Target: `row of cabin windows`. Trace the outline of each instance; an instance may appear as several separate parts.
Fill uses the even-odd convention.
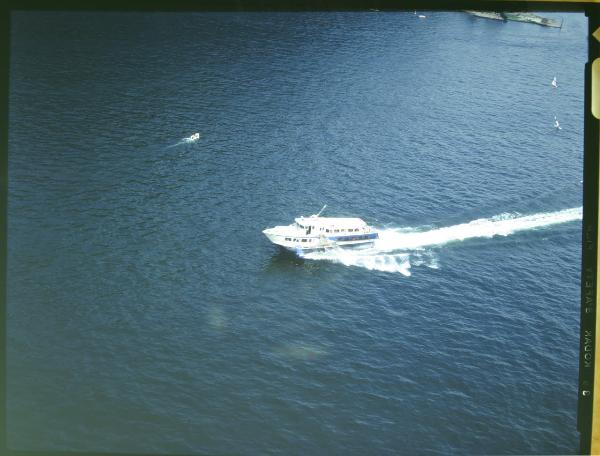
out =
[[[305,239],[300,239],[287,237],[286,236],[285,241],[290,241],[297,242],[299,241],[304,242],[311,242],[314,240],[303,238]],[[357,236],[346,239],[347,240],[356,240],[365,239],[367,238],[366,234],[365,236]],[[335,230],[335,232],[341,231],[339,230]],[[358,228],[357,230],[354,231],[358,231]],[[353,230],[348,230],[351,231]]]
[[[330,229],[325,229],[326,232],[333,232],[335,233],[348,231],[349,232],[357,232],[360,230],[357,228],[355,229],[334,229],[336,230]],[[323,229],[324,228],[321,228],[321,232]]]
[[[289,241],[298,242],[298,241],[305,242],[311,242],[314,240],[310,239],[305,239],[307,238],[301,239],[285,237],[285,241]],[[367,234],[362,236],[358,236],[350,237],[343,240],[350,241],[366,239],[368,238]]]
[[[328,233],[333,232],[331,233],[348,232],[360,232],[359,228],[351,229],[329,229],[321,227],[320,229],[319,227],[319,231],[324,231]],[[311,234],[309,233],[316,227],[312,226],[306,226],[298,225],[299,227],[303,229],[307,228],[307,234]]]
[[[348,231],[349,232],[358,232],[359,230],[358,228],[354,229],[332,229],[320,228],[320,231],[324,231],[328,233],[331,232],[335,232],[335,233]]]

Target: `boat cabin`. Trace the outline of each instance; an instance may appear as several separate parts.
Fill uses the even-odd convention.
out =
[[[366,223],[361,218],[339,218],[317,217],[301,217],[295,219],[295,223],[298,229],[303,230],[308,235],[321,235],[362,233],[370,231]]]

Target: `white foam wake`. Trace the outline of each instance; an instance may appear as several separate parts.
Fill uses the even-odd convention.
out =
[[[467,223],[446,227],[433,229],[403,228],[379,229],[379,238],[370,248],[358,250],[336,248],[322,252],[305,253],[304,258],[315,260],[327,260],[350,266],[358,266],[373,270],[389,272],[398,272],[406,276],[410,276],[411,260],[416,265],[424,265],[437,269],[437,261],[431,253],[423,254],[423,250],[427,248],[438,247],[451,243],[459,242],[475,238],[491,238],[495,236],[507,236],[517,232],[537,229],[574,221],[581,220],[582,216],[582,207],[553,212],[541,213],[523,216],[516,214],[503,214],[490,218],[477,219]]]
[[[166,148],[170,148],[178,146],[184,144],[189,143],[193,143],[199,140],[200,138],[200,133],[195,133],[189,137],[184,138],[182,139],[178,142],[172,145],[166,147]]]

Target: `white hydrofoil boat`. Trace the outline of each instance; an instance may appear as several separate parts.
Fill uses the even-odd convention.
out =
[[[262,231],[272,243],[293,251],[303,251],[320,250],[336,247],[351,247],[372,244],[378,237],[377,231],[370,227],[361,218],[346,218],[324,217],[320,216],[326,206],[324,206],[318,214],[307,217],[300,217],[295,219],[295,223],[291,225],[268,228]]]

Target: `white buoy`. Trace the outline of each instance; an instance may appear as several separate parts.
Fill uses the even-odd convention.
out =
[[[557,79],[555,76],[552,81],[552,83],[551,83],[554,88],[557,88],[558,84],[557,83]]]
[[[555,115],[554,119],[555,119],[554,127],[559,130],[563,129],[560,126],[559,122],[556,117]]]

